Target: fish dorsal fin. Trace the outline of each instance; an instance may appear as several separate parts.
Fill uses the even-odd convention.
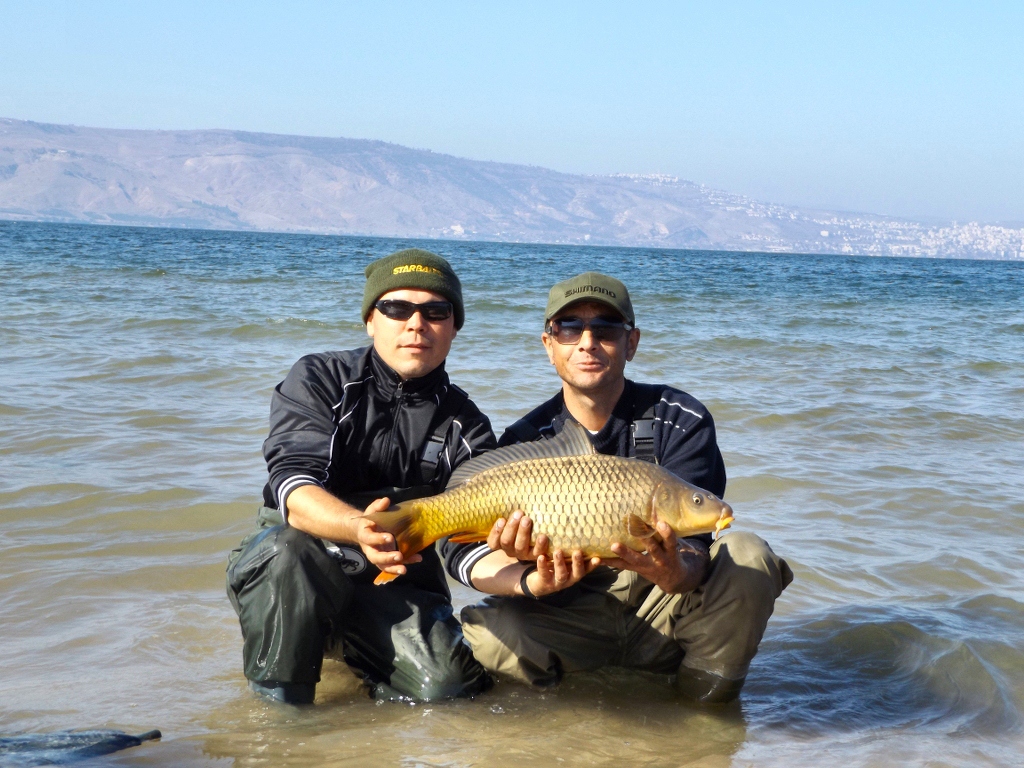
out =
[[[484,471],[502,465],[518,461],[533,459],[587,455],[596,453],[586,430],[572,419],[567,419],[561,432],[552,439],[543,439],[499,448],[476,457],[460,465],[453,473],[447,485],[447,489],[452,489]]]

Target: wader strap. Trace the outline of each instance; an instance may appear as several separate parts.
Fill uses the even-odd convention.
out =
[[[450,385],[444,399],[433,417],[440,420],[425,444],[421,456],[421,475],[424,480],[430,483],[436,476],[437,466],[452,424],[468,400],[468,394],[454,385]]]
[[[654,451],[654,420],[655,406],[652,405],[641,414],[634,417],[631,427],[631,439],[633,450],[633,457],[650,463],[659,464]]]

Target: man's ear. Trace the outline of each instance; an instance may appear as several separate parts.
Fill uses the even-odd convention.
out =
[[[554,365],[555,362],[554,357],[553,341],[548,333],[544,332],[541,336],[542,341],[548,356],[550,364]]]
[[[373,326],[372,322],[373,314],[376,310],[371,308],[371,311],[367,318],[365,323],[368,336],[372,338],[374,337],[374,333]]]
[[[630,333],[627,339],[626,358],[627,362],[632,360],[636,353],[641,334],[640,329],[634,328]]]

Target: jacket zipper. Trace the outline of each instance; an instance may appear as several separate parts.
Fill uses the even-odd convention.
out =
[[[384,454],[384,461],[382,465],[385,468],[390,467],[393,452],[394,436],[398,428],[398,415],[403,404],[404,394],[404,381],[399,381],[396,391],[395,405],[392,411],[392,427],[389,432]]]

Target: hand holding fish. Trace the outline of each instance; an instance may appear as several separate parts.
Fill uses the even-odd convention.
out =
[[[575,550],[569,558],[563,551],[559,550],[552,557],[542,553],[537,559],[536,570],[529,574],[526,579],[527,586],[534,597],[540,597],[560,591],[572,586],[583,578],[603,562],[600,557],[587,558],[581,550]]]
[[[418,554],[403,554],[398,549],[393,535],[379,530],[377,523],[370,519],[369,515],[387,510],[391,501],[385,497],[374,501],[368,506],[362,516],[355,520],[356,528],[355,539],[368,561],[383,572],[397,576],[406,573],[406,565],[421,561],[422,557]]]
[[[421,561],[421,556],[411,553],[400,553],[393,533],[382,529],[373,516],[389,508],[389,498],[376,499],[364,510],[351,506],[319,486],[305,485],[297,488],[288,496],[287,505],[289,525],[312,536],[334,542],[359,546],[367,560],[393,578],[406,573],[405,565]]]
[[[542,533],[538,535],[535,541],[531,544],[533,525],[532,520],[521,511],[515,511],[507,518],[498,518],[493,525],[487,539],[488,546],[493,550],[502,551],[507,555],[518,560],[536,560],[548,551],[549,541],[547,535]]]
[[[541,534],[531,543],[533,524],[523,511],[517,510],[507,518],[499,518],[492,527],[486,542],[490,548],[518,561],[536,560],[536,567],[526,576],[526,584],[532,596],[539,597],[568,588],[592,571],[601,561],[599,557],[588,558],[578,549],[570,555],[562,551],[555,552],[553,556],[548,552],[549,542],[547,535]]]
[[[443,493],[404,502],[389,510],[366,514],[379,527],[373,530],[392,534],[401,552],[412,554],[447,536],[451,543],[487,542],[511,560],[539,558],[540,535],[545,533],[551,548],[569,552],[579,549],[587,556],[623,558],[622,551],[609,548],[614,542],[635,551],[650,549],[656,533],[654,521],[662,521],[670,532],[685,536],[722,530],[734,521],[730,505],[649,462],[598,454],[584,428],[569,420],[554,439],[509,445],[475,457],[454,470]],[[684,584],[695,580],[692,575],[675,579],[656,578],[656,583]],[[628,561],[632,567],[650,570],[660,563],[653,561]],[[396,577],[386,570],[374,580],[380,585]],[[497,520],[521,515],[498,529]],[[529,510],[532,519],[528,524],[522,510]],[[538,535],[532,545],[527,533]]]
[[[610,548],[618,557],[604,560],[605,564],[616,568],[634,571],[669,594],[682,594],[693,590],[702,583],[710,561],[709,552],[677,538],[671,527],[662,520],[655,525],[658,536],[649,538],[647,552],[636,552],[620,543],[613,543]]]

